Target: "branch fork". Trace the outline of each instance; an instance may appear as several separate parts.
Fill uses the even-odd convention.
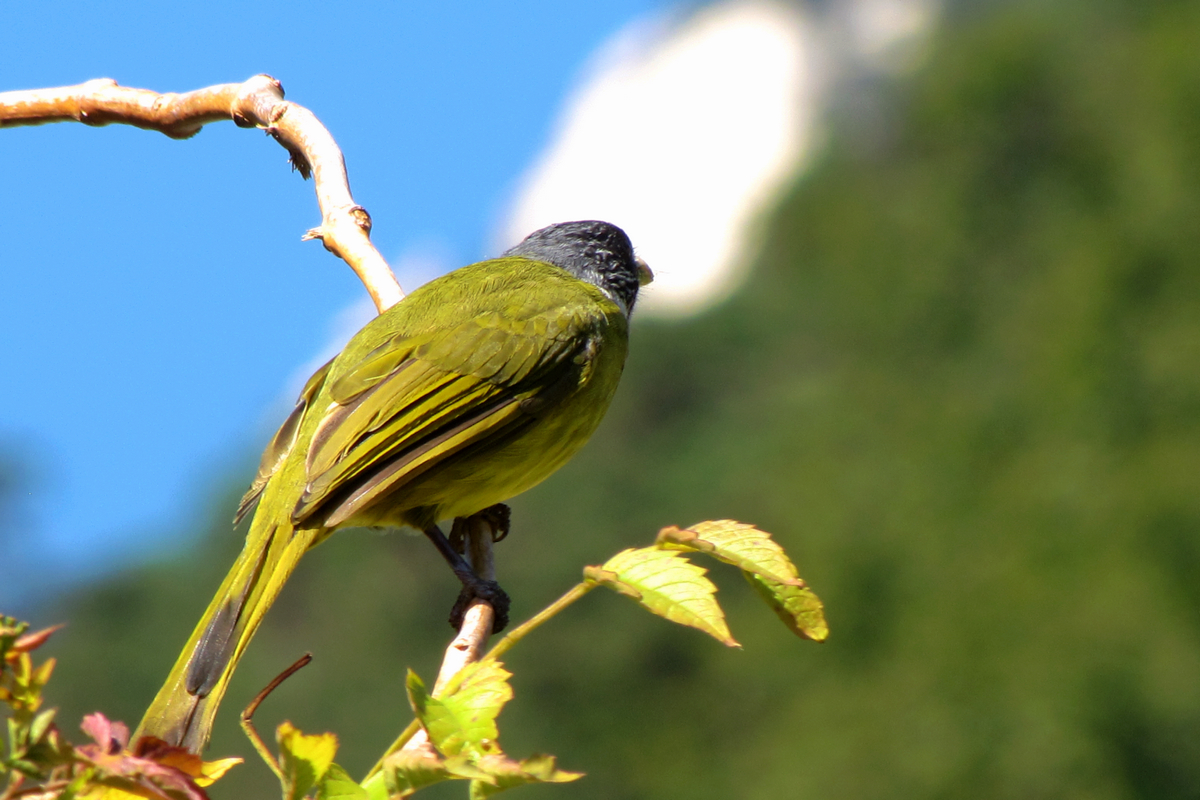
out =
[[[124,124],[160,132],[173,139],[191,139],[205,124],[227,120],[242,128],[261,127],[288,151],[292,166],[305,178],[312,177],[322,217],[320,224],[306,233],[303,239],[319,239],[329,251],[345,261],[360,278],[380,313],[401,300],[405,295],[387,263],[370,241],[371,219],[366,210],[352,199],[343,156],[331,134],[310,110],[285,100],[281,83],[268,75],[256,75],[241,83],[220,84],[188,92],[159,94],[150,90],[119,86],[113,79],[97,79],[73,86],[0,93],[0,128],[72,121],[94,126]]]

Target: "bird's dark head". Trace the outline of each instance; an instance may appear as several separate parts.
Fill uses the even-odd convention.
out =
[[[506,252],[505,256],[521,256],[553,264],[598,287],[623,308],[627,315],[632,312],[640,286],[650,282],[654,278],[645,262],[635,256],[631,241],[622,229],[607,222],[590,220],[559,223],[535,231],[519,244]]]

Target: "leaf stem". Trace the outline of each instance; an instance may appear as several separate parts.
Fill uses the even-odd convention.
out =
[[[366,777],[363,781],[364,784],[382,769],[385,761],[389,756],[398,751],[413,737],[420,728],[420,723],[418,719],[414,718],[406,728],[402,731],[394,742],[386,749],[384,753],[368,773]]]
[[[501,638],[481,660],[494,660],[509,650],[530,633],[592,590],[598,584],[589,580],[585,580],[571,589],[540,612]],[[362,781],[364,785],[380,772],[386,759],[392,754],[400,750],[417,732],[420,728],[419,720],[414,719],[388,748]],[[461,672],[450,678],[440,695],[450,694],[457,688]]]
[[[592,581],[585,580],[568,591],[564,595],[531,618],[506,634],[489,650],[482,660],[495,660],[508,651],[531,632],[572,604],[594,588],[597,584]]]

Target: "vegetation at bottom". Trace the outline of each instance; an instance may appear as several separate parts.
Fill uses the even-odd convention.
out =
[[[702,631],[730,647],[739,647],[731,635],[713,583],[688,556],[709,557],[736,567],[769,607],[797,636],[823,642],[829,635],[821,604],[777,542],[751,525],[725,520],[662,529],[652,546],[625,549],[599,566],[585,567],[582,581],[532,618],[510,630],[483,655],[431,690],[410,668],[404,684],[414,718],[359,783],[334,760],[340,744],[335,733],[305,734],[287,720],[276,726],[277,756],[263,740],[252,720],[255,712],[273,689],[312,658],[307,654],[263,689],[239,717],[246,737],[281,785],[283,800],[399,800],[446,781],[467,781],[469,798],[479,800],[522,785],[573,782],[584,774],[558,769],[554,755],[539,753],[516,761],[500,749],[497,717],[513,695],[509,673],[498,659],[532,633],[597,587],[606,587],[662,618]],[[204,763],[200,756],[147,734],[131,738],[128,726],[96,712],[85,716],[79,728],[91,740],[75,747],[56,723],[57,708],[43,708],[45,689],[57,663],[54,658],[35,664],[32,655],[58,628],[29,633],[28,624],[0,616],[0,702],[5,708],[7,746],[0,762],[0,800],[40,800],[47,797],[86,800],[208,800],[207,788],[244,760],[237,756]],[[422,747],[414,737],[419,731],[426,736]]]
[[[613,409],[590,445],[555,477],[513,503],[514,533],[498,547],[499,573],[520,620],[568,589],[583,563],[595,564],[670,521],[734,516],[775,533],[830,608],[831,640],[817,649],[782,636],[751,591],[721,592],[743,652],[713,647],[700,636],[616,602],[583,604],[504,659],[516,700],[504,710],[505,750],[519,754],[551,749],[562,767],[589,773],[569,786],[522,790],[582,798],[1099,798],[1117,800],[1196,798],[1200,781],[1200,355],[1200,5],[1164,0],[951,3],[919,67],[879,90],[871,115],[847,107],[833,123],[828,150],[761,225],[761,251],[739,293],[715,310],[681,323],[635,319],[630,361]],[[338,731],[348,773],[362,775],[408,713],[404,668],[429,677],[448,634],[443,617],[457,590],[423,541],[343,532],[306,558],[253,643],[225,703],[236,710],[302,651],[313,650],[315,662],[284,684],[260,712],[264,726],[286,718],[304,732]],[[138,566],[37,612],[36,625],[70,621],[44,648],[61,658],[49,702],[72,720],[98,709],[113,719],[137,719],[241,544],[227,527],[241,475],[202,536],[175,560]],[[277,792],[267,771],[236,768],[221,781],[231,798]],[[215,732],[211,753],[251,755],[229,709]],[[454,786],[431,788],[430,797],[461,797]]]

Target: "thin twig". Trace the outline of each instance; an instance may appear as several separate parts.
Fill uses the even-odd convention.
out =
[[[514,646],[528,634],[578,600],[599,584],[589,581],[585,581],[576,585],[557,600],[530,619],[510,631],[482,657],[494,661]]]
[[[370,242],[371,218],[365,209],[353,202],[342,153],[330,133],[308,109],[285,100],[282,85],[269,75],[257,75],[240,84],[220,84],[180,94],[161,94],[145,89],[122,87],[110,79],[97,79],[73,86],[0,93],[0,128],[71,121],[97,126],[118,123],[160,132],[174,139],[188,139],[209,123],[230,119],[240,127],[261,127],[289,152],[292,164],[307,179],[311,174],[322,216],[321,224],[305,233],[304,239],[320,239],[328,250],[344,260],[358,274],[380,313],[403,298],[403,292],[386,262]]]
[[[307,653],[300,658],[277,676],[262,690],[255,697],[243,711],[241,717],[241,727],[259,754],[280,780],[284,780],[282,772],[274,756],[262,740],[253,723],[252,719],[259,706],[273,691],[293,674],[311,662],[313,654]]]
[[[410,723],[384,752],[384,753],[367,774],[363,781],[363,785],[383,768],[388,757],[399,750],[404,749],[407,744],[419,731],[423,732],[419,720],[414,718]]]

